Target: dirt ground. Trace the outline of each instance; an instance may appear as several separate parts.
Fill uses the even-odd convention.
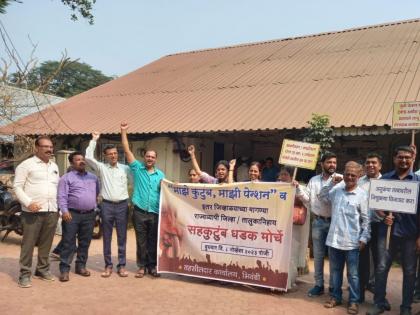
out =
[[[121,278],[114,272],[110,278],[106,279],[99,277],[103,267],[102,240],[92,240],[88,268],[92,273],[91,277],[85,278],[71,272],[69,283],[58,282],[58,261],[51,261],[51,271],[57,278],[55,282],[50,283],[34,278],[32,282],[33,286],[27,289],[22,289],[17,286],[18,268],[18,260],[20,249],[20,237],[11,234],[7,240],[0,244],[0,314],[102,314],[209,314],[213,315],[240,314],[273,314],[277,315],[290,314],[346,314],[346,309],[342,306],[332,309],[324,309],[323,304],[328,297],[308,298],[306,292],[313,284],[313,273],[300,277],[297,292],[283,294],[270,292],[270,290],[234,284],[222,284],[218,282],[175,275],[164,275],[157,279],[147,276],[142,279],[136,279],[133,274],[136,270],[135,259],[135,239],[133,231],[129,231],[127,250],[127,268],[130,273],[128,278]],[[392,306],[392,311],[385,314],[398,314],[401,292],[401,270],[393,267],[388,282],[388,298]],[[367,293],[366,298],[367,302],[361,306],[360,314],[365,314],[367,308],[371,305],[372,295]],[[420,303],[413,306],[413,315],[420,311]],[[114,236],[113,247],[114,263],[116,251],[116,241]],[[54,244],[58,243],[60,237],[56,236]]]

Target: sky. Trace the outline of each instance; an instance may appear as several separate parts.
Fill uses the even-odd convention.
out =
[[[82,19],[75,22],[70,19],[71,10],[58,0],[22,0],[24,3],[12,3],[0,18],[23,61],[29,60],[32,49],[31,42],[37,45],[34,55],[40,62],[48,60],[59,60],[64,51],[72,58],[86,63],[108,75],[121,76],[169,54],[187,51],[278,39],[346,29],[362,26],[416,18],[420,18],[420,0],[296,0],[292,1],[276,0],[167,0],[97,0],[93,12],[95,19],[94,26]],[[4,44],[0,43],[0,57],[6,57]]]

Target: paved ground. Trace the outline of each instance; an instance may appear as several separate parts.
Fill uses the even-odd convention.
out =
[[[231,314],[273,314],[277,315],[290,314],[346,314],[346,310],[343,306],[330,310],[325,309],[322,304],[326,300],[325,296],[318,298],[307,298],[306,293],[312,284],[312,273],[301,278],[296,292],[284,294],[272,293],[268,290],[239,285],[222,285],[217,282],[174,275],[164,275],[158,279],[147,277],[140,279],[134,278],[135,267],[135,243],[134,234],[130,230],[128,248],[128,270],[131,275],[127,278],[120,278],[115,273],[108,279],[101,278],[100,273],[103,267],[102,248],[102,240],[94,240],[91,246],[88,267],[92,272],[92,276],[86,279],[71,272],[69,282],[61,283],[57,280],[52,284],[33,278],[33,288],[22,289],[17,286],[18,264],[20,237],[12,235],[4,242],[0,244],[0,314],[94,314],[200,314],[222,315]],[[390,274],[388,296],[394,310],[385,314],[397,314],[401,289],[401,270],[394,268]],[[58,277],[58,262],[52,262],[52,273]],[[364,314],[370,302],[362,306],[360,314]],[[413,306],[413,313],[420,311],[420,304]],[[116,253],[115,239],[112,253]],[[371,293],[366,298],[371,302]],[[59,242],[57,236],[54,242]]]

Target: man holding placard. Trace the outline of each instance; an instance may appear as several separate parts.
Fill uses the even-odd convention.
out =
[[[372,180],[369,197],[369,204],[371,208],[388,210],[392,212],[387,215],[382,211],[377,211],[383,221],[379,226],[377,247],[378,263],[376,267],[375,282],[374,306],[368,311],[367,315],[382,314],[385,310],[385,302],[387,279],[392,261],[400,251],[403,272],[402,301],[400,308],[400,314],[406,315],[411,314],[411,307],[415,285],[417,256],[415,252],[420,250],[420,238],[418,188],[420,177],[412,171],[415,153],[409,146],[401,146],[395,149],[393,157],[394,171],[384,174],[381,180]],[[387,227],[392,227],[389,235]]]

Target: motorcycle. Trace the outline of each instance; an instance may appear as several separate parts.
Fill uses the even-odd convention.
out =
[[[13,196],[9,191],[10,187],[9,187],[0,180],[0,233],[5,231],[5,234],[1,240],[2,242],[6,239],[10,232],[14,232],[19,235],[23,235],[23,228],[20,215],[22,210],[20,204]]]

